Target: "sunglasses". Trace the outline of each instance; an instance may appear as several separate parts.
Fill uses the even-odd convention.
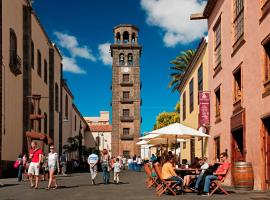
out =
[[[55,148],[50,148],[50,150],[53,150]]]
[[[224,158],[222,155],[220,158]]]

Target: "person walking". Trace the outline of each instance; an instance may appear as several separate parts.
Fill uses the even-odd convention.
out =
[[[110,157],[108,153],[107,149],[103,149],[101,157],[101,165],[103,173],[103,178],[104,184],[109,184],[110,174]]]
[[[58,154],[55,152],[54,147],[52,144],[50,147],[50,153],[48,155],[48,163],[47,161],[48,165],[49,175],[49,180],[48,185],[46,189],[49,190],[51,187],[52,183],[54,183],[54,188],[52,189],[56,189],[58,186],[56,180],[55,174],[56,172],[60,173],[60,169]]]
[[[23,166],[22,155],[20,154],[14,164],[14,168],[18,169],[18,174],[17,179],[18,177],[18,182],[21,182],[22,180]]]
[[[120,184],[119,183],[119,179],[121,168],[121,166],[119,158],[116,158],[116,162],[114,163],[112,167],[113,167],[114,171],[114,183]]]
[[[67,168],[67,157],[65,153],[64,153],[60,156],[60,160],[61,172],[63,176],[64,176],[68,175],[66,174]]]
[[[31,161],[29,167],[28,172],[30,183],[30,187],[33,188],[38,189],[39,178],[39,174],[40,164],[42,159],[43,153],[41,149],[37,147],[37,143],[34,141],[32,141],[31,144],[31,148],[29,154],[29,158]],[[33,182],[33,177],[35,176],[35,186]]]
[[[89,155],[88,159],[88,163],[90,168],[90,172],[91,176],[92,184],[95,185],[95,179],[97,175],[98,171],[96,170],[98,170],[97,166],[98,160],[98,156],[94,151],[93,153]]]

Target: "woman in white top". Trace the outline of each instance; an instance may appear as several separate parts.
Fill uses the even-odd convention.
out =
[[[50,153],[48,155],[48,162],[49,178],[48,186],[49,187],[45,188],[49,190],[51,187],[52,182],[54,182],[54,188],[52,189],[56,189],[57,187],[56,178],[54,174],[55,174],[56,170],[57,170],[59,174],[60,171],[58,155],[54,150],[54,146],[52,144],[50,147]]]

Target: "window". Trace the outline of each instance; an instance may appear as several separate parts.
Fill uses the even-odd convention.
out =
[[[128,109],[123,109],[123,115],[124,117],[128,117],[130,114],[130,110]]]
[[[236,102],[240,100],[241,100],[242,94],[242,88],[241,73],[241,68],[238,68],[236,72],[235,71],[233,75],[234,77],[234,102]]]
[[[66,93],[65,100],[65,118],[67,121],[68,117],[68,97]]]
[[[233,20],[234,36],[233,35],[234,43],[235,43],[243,36],[244,30],[244,0],[234,0],[234,9],[233,14],[234,18]]]
[[[44,133],[47,133],[47,122],[48,124],[47,119],[47,113],[45,111],[44,116]]]
[[[129,34],[126,30],[123,34],[123,42],[124,44],[128,44],[129,42]]]
[[[129,82],[130,78],[129,74],[123,74],[123,82]]]
[[[75,118],[77,118],[75,114],[74,123],[74,131],[76,131],[76,125],[77,119]]]
[[[44,81],[47,85],[48,79],[48,71],[47,62],[48,61],[44,60]]]
[[[125,63],[125,57],[123,53],[122,52],[119,56],[119,65],[124,65]]]
[[[125,99],[129,99],[130,92],[128,91],[124,91],[123,94],[123,98]]]
[[[183,95],[183,101],[182,99],[183,103],[183,120],[187,119],[186,118],[186,92],[184,92]]]
[[[199,103],[199,92],[202,91],[203,91],[203,66],[201,65],[198,70],[198,105]]]
[[[217,137],[214,139],[215,143],[215,155],[216,161],[218,159],[219,161],[220,155],[220,137]]]
[[[35,42],[31,41],[31,63],[33,70],[34,68],[34,43]]]
[[[216,119],[220,119],[221,109],[221,98],[220,91],[220,87],[219,87],[215,90],[216,104]]]
[[[124,150],[123,153],[123,157],[128,158],[130,158],[130,151]]]
[[[260,0],[261,12],[261,17],[260,21],[261,23],[263,19],[264,20],[269,13],[270,9],[270,0]]]
[[[128,65],[131,66],[133,65],[133,56],[130,52],[128,55]]]
[[[42,65],[41,60],[41,54],[39,50],[37,50],[37,66],[38,64],[37,68],[37,72],[40,77],[41,77],[41,66],[42,68],[41,63]]]
[[[136,42],[136,34],[134,33],[132,33],[132,44],[134,45]]]
[[[186,149],[186,142],[183,142],[183,149]]]
[[[55,111],[57,111],[58,113],[59,109],[59,87],[57,83],[55,83]]]
[[[192,79],[189,84],[189,96],[190,110],[190,114],[194,109],[194,91],[193,93],[194,89],[193,87],[194,83],[193,85],[193,79]]]
[[[16,75],[21,74],[21,60],[17,54],[17,38],[15,33],[13,29],[10,29],[10,42],[9,63],[10,68],[12,72]]]
[[[116,42],[115,40],[116,44],[120,44],[121,39],[120,34],[121,33],[117,32],[116,37]]]
[[[130,134],[130,128],[123,128],[123,135],[125,136]]]
[[[215,68],[219,66],[220,64],[221,66],[221,19],[219,19],[216,24],[214,28],[214,57],[215,61],[214,62]]]
[[[270,39],[264,46],[265,55],[264,68],[264,77],[265,81],[269,81],[270,79]]]

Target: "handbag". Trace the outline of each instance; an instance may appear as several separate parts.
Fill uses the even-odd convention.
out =
[[[16,160],[13,166],[15,169],[18,168],[21,162],[20,160]]]

